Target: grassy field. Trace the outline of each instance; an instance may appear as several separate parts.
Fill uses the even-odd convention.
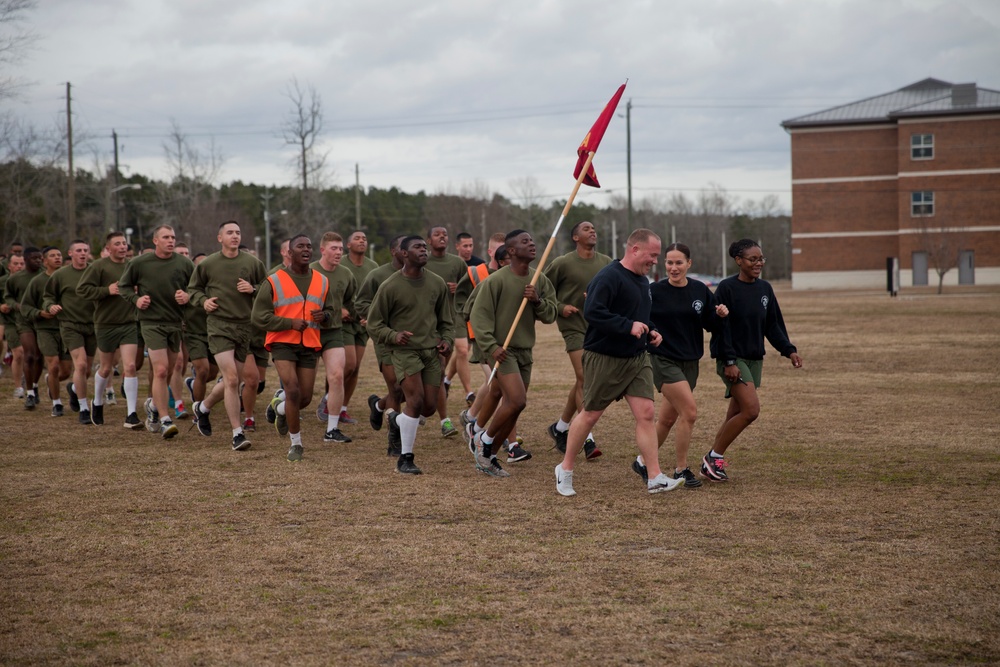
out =
[[[570,371],[554,326],[541,329],[533,383],[520,428],[534,459],[507,467],[513,475],[503,481],[477,473],[461,439],[443,440],[433,422],[420,430],[416,451],[422,477],[399,476],[384,453],[385,437],[367,427],[365,397],[378,387],[369,357],[352,411],[362,423],[347,428],[353,444],[326,446],[314,415],[304,423],[305,461],[285,462],[287,440],[261,428],[249,453],[231,452],[221,411],[213,415],[217,436],[205,439],[182,423],[182,436],[170,442],[120,428],[124,402],[107,409],[109,426],[81,427],[73,415],[53,420],[47,400],[32,414],[12,398],[9,373],[0,380],[0,661],[4,664],[772,664],[1000,664],[1000,290],[954,290],[942,296],[912,291],[894,300],[875,292],[777,293],[792,337],[806,363],[799,371],[771,350],[765,363],[761,418],[729,450],[731,483],[649,496],[629,466],[635,450],[627,407],[613,405],[595,431],[605,456],[577,467],[575,498],[556,495],[552,468],[560,460],[543,431],[561,410]],[[727,407],[713,365],[703,360],[691,465],[704,454]],[[669,441],[661,460],[674,463]]]

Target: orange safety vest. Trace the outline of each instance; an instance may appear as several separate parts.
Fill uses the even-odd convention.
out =
[[[489,276],[489,271],[488,266],[486,263],[467,267],[467,270],[474,288]],[[470,340],[475,338],[471,323],[467,322],[468,336]]]
[[[313,321],[311,315],[314,311],[322,310],[329,288],[328,279],[320,272],[313,270],[307,294],[303,296],[298,287],[285,269],[280,269],[268,277],[272,290],[275,316],[302,319],[307,323],[307,328],[301,332],[290,329],[279,331],[267,331],[265,339],[265,348],[270,351],[274,343],[300,344],[305,347],[317,350],[321,349],[320,332],[319,324]]]

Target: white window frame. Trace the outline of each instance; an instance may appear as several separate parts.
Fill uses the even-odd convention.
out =
[[[934,191],[913,191],[911,194],[911,217],[934,217]]]
[[[912,134],[910,143],[911,159],[915,161],[924,160],[930,160],[934,159],[934,134],[922,133],[920,134]]]

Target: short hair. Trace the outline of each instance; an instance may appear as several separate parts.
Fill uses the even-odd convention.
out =
[[[174,228],[170,225],[166,224],[161,224],[154,228],[152,231],[151,237],[154,238],[156,237],[158,232],[162,229],[168,229],[174,232]]]
[[[626,242],[626,246],[629,247],[635,245],[649,243],[652,239],[660,240],[660,237],[649,229],[641,228],[632,232],[629,236]]]
[[[335,232],[325,232],[322,237],[320,244],[322,248],[330,243],[339,242],[343,243],[344,239],[341,235]]]
[[[730,257],[734,259],[739,256],[742,256],[743,252],[754,247],[760,247],[756,240],[745,238],[734,242],[729,246],[728,253]]]
[[[508,256],[508,251],[506,245],[501,245],[496,248],[494,255],[494,261],[498,264],[502,261],[506,260]]]
[[[112,238],[119,237],[125,238],[125,234],[120,231],[111,231],[106,234],[105,239],[105,244],[109,243]]]
[[[494,243],[498,243],[502,244],[505,243],[506,238],[504,232],[496,232],[490,236],[489,241]]]
[[[691,255],[690,248],[686,245],[682,243],[676,243],[676,242],[668,245],[664,251],[664,255],[671,251],[676,250],[682,252],[685,256],[686,259],[691,260]]]
[[[178,242],[175,244],[175,248],[188,248],[188,245],[184,242]]]
[[[59,250],[56,246],[50,245],[46,245],[48,246],[44,246],[41,250],[43,257],[53,250]]]
[[[348,237],[348,241],[356,234],[364,234],[367,239],[367,235],[366,232],[362,229],[355,229],[350,233]]]
[[[577,235],[578,230],[581,225],[586,223],[589,224],[594,224],[588,220],[584,220],[577,223],[571,228],[570,233],[570,238],[571,238]]]
[[[199,257],[203,257],[207,255],[203,252],[199,252],[192,257],[192,261],[198,259]]]
[[[444,225],[437,224],[431,225],[428,229],[427,236],[429,237],[433,235],[434,230],[439,228],[445,230],[446,234],[448,233],[448,228]]]
[[[240,223],[236,220],[231,219],[223,222],[219,224],[218,231],[221,231],[223,227],[224,227],[229,224],[235,224],[239,227],[240,227]]]
[[[404,251],[408,251],[413,242],[420,241],[424,241],[424,238],[418,235],[409,235],[402,238],[400,242],[400,248]]]
[[[299,233],[292,236],[288,241],[289,245],[289,250],[293,244],[300,238],[305,238],[311,242],[311,238],[307,234],[303,233]]]
[[[505,236],[504,240],[505,244],[509,244],[513,238],[514,238],[523,234],[529,233],[523,229],[515,229],[515,230],[508,232]]]
[[[83,244],[89,246],[89,242],[85,240],[80,238],[77,238],[70,242],[70,243],[68,247],[71,248],[75,245],[78,244]]]
[[[464,231],[458,233],[456,237],[456,242],[460,242],[466,239],[472,240],[473,236],[469,233]]]
[[[28,246],[23,249],[23,255],[26,256],[33,253],[42,253],[41,249],[35,246]]]
[[[397,235],[390,240],[389,246],[390,252],[399,248],[401,241],[408,235],[402,234]]]
[[[245,244],[241,244],[238,246],[238,250],[242,251],[246,251],[249,250],[248,246],[245,245]]]

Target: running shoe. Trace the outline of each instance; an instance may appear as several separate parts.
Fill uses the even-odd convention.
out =
[[[325,394],[320,400],[316,410],[316,414],[317,420],[324,423],[328,421],[329,415],[327,407],[327,397]]]
[[[161,437],[166,440],[172,439],[179,434],[179,430],[175,424],[172,421],[162,422],[159,429]]]
[[[555,444],[555,448],[562,453],[566,453],[568,435],[568,431],[558,431],[555,422],[548,427],[547,432],[550,438],[552,438]]]
[[[91,423],[95,425],[104,425],[103,405],[92,405],[90,413]]]
[[[727,464],[723,457],[714,457],[709,453],[703,457],[701,468],[701,475],[711,481],[720,482],[725,482],[729,479],[725,470]]]
[[[686,468],[679,472],[674,472],[673,477],[676,479],[684,479],[684,488],[697,488],[703,485],[702,480],[698,480],[689,468]]]
[[[671,477],[662,472],[655,478],[647,481],[647,492],[651,494],[669,491],[676,489],[684,484],[684,480]]]
[[[80,412],[80,405],[79,398],[77,394],[74,389],[74,384],[72,381],[67,383],[66,387],[68,392],[70,409],[74,412]]]
[[[302,445],[292,445],[289,450],[286,457],[288,461],[293,462],[298,462],[302,460],[303,456],[303,449]]]
[[[584,450],[586,459],[589,460],[595,459],[601,456],[602,454],[601,450],[597,447],[596,442],[591,438],[587,438],[584,444]]]
[[[640,463],[638,457],[632,462],[631,466],[632,470],[643,479],[643,482],[648,482],[648,474],[646,466]]]
[[[458,434],[457,430],[452,423],[451,419],[446,417],[441,424],[441,432],[443,437],[448,438],[452,437]]]
[[[399,413],[393,412],[389,417],[387,421],[388,433],[387,442],[388,440],[387,453],[388,456],[394,456],[398,457],[402,455],[402,448],[401,435],[396,418]]]
[[[64,408],[62,404],[55,404],[52,409],[51,416],[54,417],[64,417]]]
[[[80,424],[87,425],[91,425],[92,423],[91,415],[90,410],[85,409],[79,411],[79,420]]]
[[[353,439],[343,433],[340,429],[330,429],[324,435],[324,442],[351,443]]]
[[[397,461],[396,468],[397,472],[404,474],[410,474],[417,475],[422,474],[422,470],[414,464],[414,453],[401,454]]]
[[[379,410],[378,407],[379,396],[373,394],[368,397],[368,404],[370,411],[369,419],[371,428],[376,431],[381,430],[384,420],[384,412]]]
[[[244,432],[251,433],[256,431],[255,426],[255,420],[252,418],[246,418],[243,423],[242,427]]]
[[[560,463],[555,468],[556,487],[559,494],[563,496],[574,496],[576,493],[573,487],[573,471],[569,471],[563,470]]]
[[[531,453],[523,449],[517,442],[508,448],[508,453],[507,462],[510,463],[522,461],[530,459],[532,457]]]
[[[351,425],[356,424],[357,420],[349,415],[346,409],[341,411],[339,418],[340,423]]]
[[[196,401],[192,407],[195,425],[200,434],[207,437],[212,435],[212,427],[209,414],[201,411],[203,401]]]
[[[137,430],[143,428],[143,424],[142,423],[135,412],[131,412],[126,418],[123,425],[125,429],[132,430]]]
[[[244,451],[251,448],[251,442],[242,431],[234,436],[232,437],[232,449],[235,451]]]

